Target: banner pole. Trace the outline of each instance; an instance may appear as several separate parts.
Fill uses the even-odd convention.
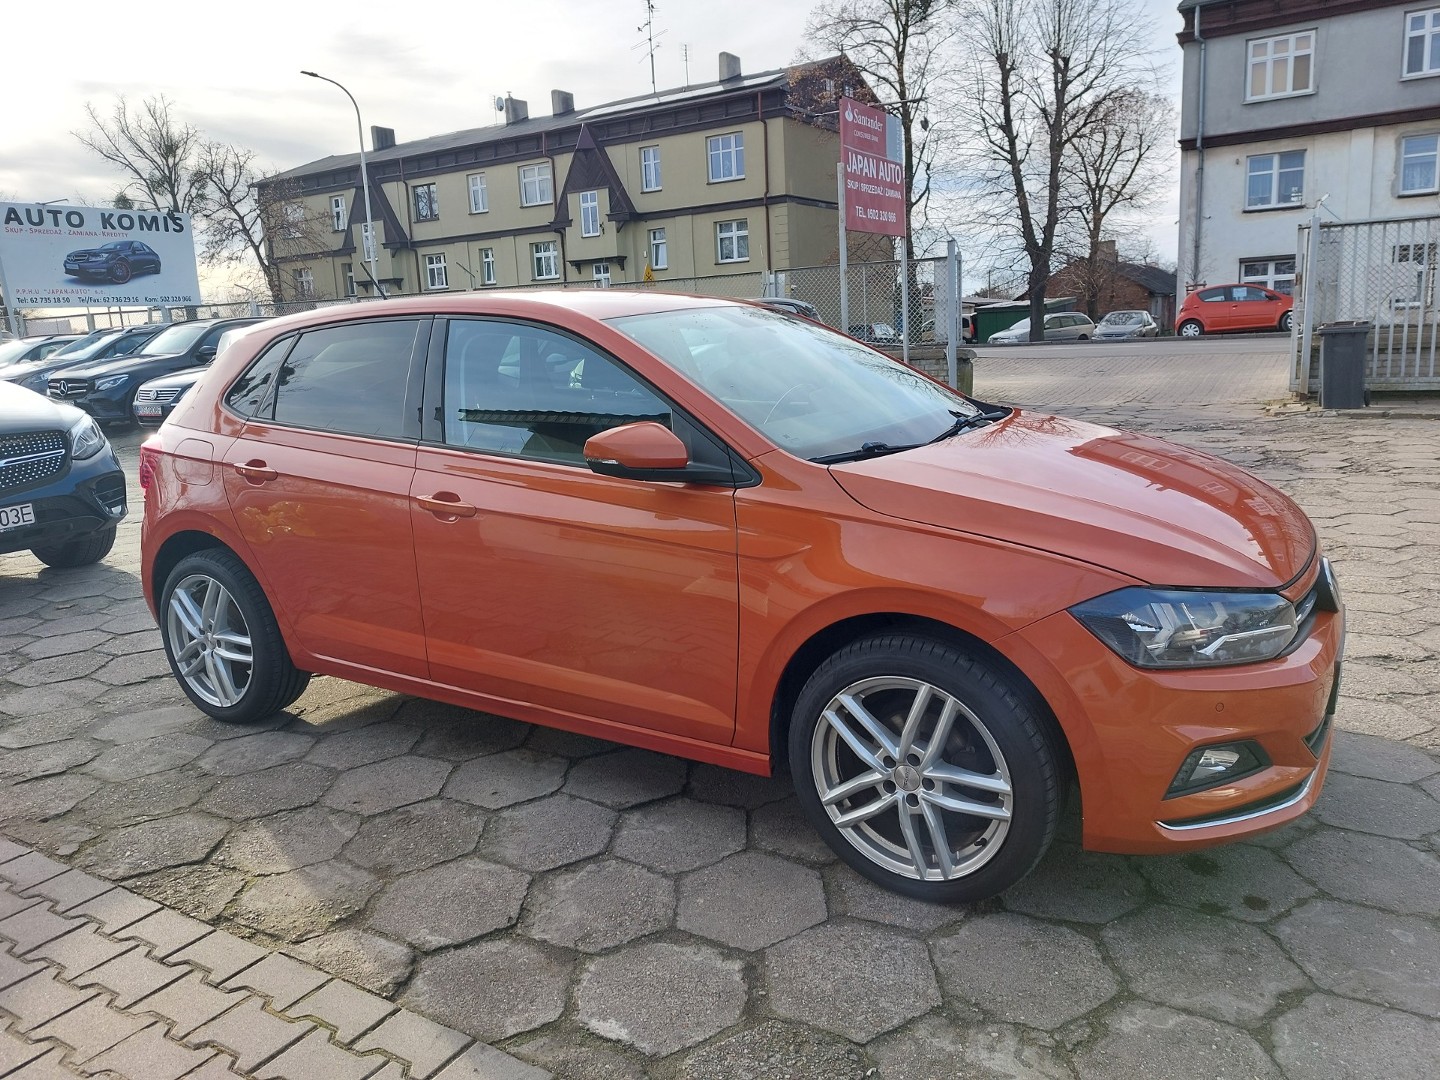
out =
[[[838,238],[840,287],[840,331],[849,334],[848,255],[846,237],[846,222],[845,169],[843,161],[837,163]]]
[[[908,276],[910,264],[908,257],[908,234],[901,237],[901,302],[902,306],[901,319],[901,342],[902,360],[908,364],[910,353],[910,332],[909,289]]]
[[[17,338],[21,337],[16,309],[16,305],[5,276],[3,258],[0,258],[0,294],[3,294],[8,322],[11,331]]]

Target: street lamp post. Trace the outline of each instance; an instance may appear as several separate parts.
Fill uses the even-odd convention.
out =
[[[358,104],[349,90],[337,81],[312,71],[304,70],[300,74],[323,80],[337,86],[346,94],[355,109],[360,145],[360,164],[365,203],[366,227],[366,238],[362,238],[362,244],[365,248],[364,253],[369,266],[371,280],[382,299],[386,295],[379,281],[377,267],[377,239],[373,229],[370,190],[366,160],[363,124]]]

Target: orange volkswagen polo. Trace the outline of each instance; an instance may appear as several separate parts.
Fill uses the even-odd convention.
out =
[[[787,314],[710,298],[603,290],[421,298],[334,308],[262,323],[227,348],[142,451],[144,586],[176,678],[195,706],[220,721],[255,722],[289,706],[317,672],[761,774],[788,768],[808,820],[845,861],[881,885],[924,899],[958,901],[994,895],[1027,874],[1052,840],[1066,790],[1078,787],[1085,846],[1110,852],[1167,853],[1229,841],[1288,823],[1314,804],[1326,771],[1343,633],[1339,592],[1307,516],[1285,495],[1224,461],[1152,438],[971,400],[849,337]]]

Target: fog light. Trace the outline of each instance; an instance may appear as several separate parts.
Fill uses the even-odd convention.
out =
[[[1269,760],[1260,745],[1247,741],[1238,743],[1217,745],[1198,748],[1187,755],[1168,790],[1166,798],[1196,792],[1252,774],[1269,765]]]

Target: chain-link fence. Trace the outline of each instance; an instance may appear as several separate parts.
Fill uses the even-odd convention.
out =
[[[841,275],[839,265],[797,268],[773,273],[769,295],[786,296],[814,305],[823,321],[861,338],[886,344],[900,342],[902,330],[902,263],[898,261],[849,263],[846,274],[848,289],[848,321],[841,317]],[[909,343],[922,344],[935,342],[935,303],[937,283],[943,286],[945,259],[920,259],[909,263]]]

